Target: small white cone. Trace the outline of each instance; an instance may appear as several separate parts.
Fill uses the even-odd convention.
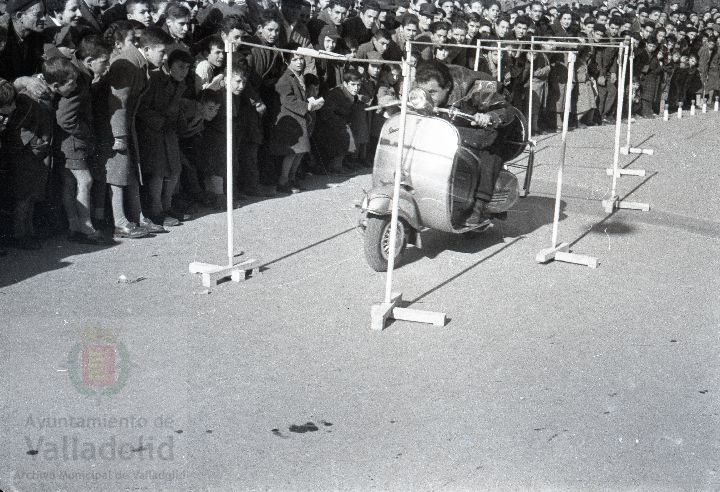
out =
[[[664,108],[663,119],[665,121],[669,121],[669,106],[667,105],[666,104]]]
[[[690,116],[695,116],[696,112],[696,108],[694,104],[692,104],[690,110]]]
[[[717,97],[715,100],[714,107],[714,111],[720,111],[720,101]]]
[[[682,115],[683,109],[681,105],[678,108],[677,117],[678,119],[682,119]]]
[[[703,100],[702,108],[702,112],[704,115],[707,111],[707,101]]]

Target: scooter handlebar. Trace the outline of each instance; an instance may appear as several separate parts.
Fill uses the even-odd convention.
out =
[[[441,113],[449,115],[451,119],[457,118],[461,118],[466,120],[470,122],[475,122],[475,116],[470,114],[459,111],[457,108],[436,108],[432,109],[436,114]]]

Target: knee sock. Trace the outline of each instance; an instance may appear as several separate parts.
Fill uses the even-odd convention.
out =
[[[125,214],[124,207],[124,187],[115,185],[109,185],[109,191],[111,202],[114,223],[116,227],[125,227],[129,222]]]
[[[76,203],[76,181],[72,171],[68,169],[63,169],[62,199],[63,205],[68,220],[69,230],[72,232],[79,232],[80,229],[78,213]]]
[[[73,170],[72,173],[75,179],[76,185],[76,196],[75,205],[77,216],[78,224],[80,231],[86,234],[90,234],[95,232],[91,220],[91,196],[92,178],[88,170]]]

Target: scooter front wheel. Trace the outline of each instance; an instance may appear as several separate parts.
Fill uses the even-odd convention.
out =
[[[370,267],[377,272],[382,272],[387,271],[390,246],[390,229],[391,223],[390,216],[368,216],[364,236],[364,250],[366,259]],[[409,230],[406,222],[402,219],[398,219],[396,235],[395,260],[395,267],[399,264],[401,259],[402,253],[407,243]]]

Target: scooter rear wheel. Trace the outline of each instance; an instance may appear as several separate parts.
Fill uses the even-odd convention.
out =
[[[377,272],[382,272],[387,271],[388,265],[391,221],[389,216],[368,216],[364,236],[364,250],[366,259],[370,267]],[[409,230],[407,225],[404,220],[399,219],[397,225],[397,229],[395,255],[395,267],[400,264],[402,253],[407,243]]]

